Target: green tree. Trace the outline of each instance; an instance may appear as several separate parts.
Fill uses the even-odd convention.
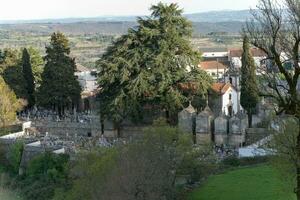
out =
[[[19,182],[19,186],[21,189],[22,194],[25,199],[32,200],[32,199],[39,200],[48,200],[53,199],[54,194],[56,189],[65,187],[68,183],[69,165],[69,157],[63,154],[59,155],[54,154],[47,152],[36,157],[30,161],[26,169],[26,173],[23,178]]]
[[[14,93],[5,82],[4,80],[0,75],[0,127],[4,127],[10,124],[11,123],[15,122],[16,118],[16,112],[21,109],[21,105],[20,101],[18,101],[16,96]]]
[[[17,50],[9,49],[5,49],[3,54],[3,58],[1,63],[0,61],[0,72],[3,77],[5,81],[14,92],[16,94],[17,98],[21,98],[25,100],[27,100],[28,99],[27,84],[24,78],[22,71],[20,55],[20,52]]]
[[[22,54],[22,70],[24,78],[26,82],[26,87],[28,95],[28,108],[30,108],[35,105],[35,85],[33,73],[31,63],[30,56],[28,50],[25,48],[24,47]]]
[[[197,181],[204,176],[204,172],[208,172],[212,167],[216,160],[212,158],[212,149],[199,151],[198,148],[193,148],[190,135],[182,133],[179,129],[169,126],[164,122],[158,121],[154,126],[144,130],[142,139],[125,145],[117,146],[113,148],[96,150],[91,152],[80,155],[71,171],[71,176],[74,180],[71,189],[64,194],[60,193],[55,200],[65,199],[66,200],[77,200],[81,199],[92,200],[113,200],[117,199],[128,200],[162,199],[166,200],[177,199],[175,182],[180,175],[190,175],[191,180]]]
[[[256,68],[255,63],[250,51],[249,40],[247,36],[245,36],[243,42],[242,66],[241,69],[241,104],[246,111],[247,111],[249,123],[249,127],[253,126],[252,125],[252,115],[255,114],[256,108],[256,106],[259,100],[259,91],[256,79]]]
[[[15,174],[17,174],[19,173],[19,169],[22,157],[22,155],[24,147],[24,142],[22,141],[17,141],[17,142],[9,147],[8,156],[9,170]]]
[[[186,18],[182,16],[182,10],[179,9],[177,4],[166,5],[160,2],[159,4],[151,7],[152,15],[144,19],[139,17],[138,22],[138,26],[129,30],[127,34],[123,35],[108,48],[102,59],[96,63],[100,71],[99,76],[99,86],[101,89],[101,111],[102,116],[114,120],[117,126],[121,123],[124,118],[130,116],[133,120],[138,120],[142,119],[143,115],[142,109],[144,104],[156,105],[160,106],[162,110],[166,111],[167,118],[172,114],[176,114],[178,110],[187,100],[179,86],[180,83],[193,82],[199,95],[206,92],[210,85],[210,80],[209,76],[198,68],[198,63],[201,57],[199,53],[193,50],[189,40],[192,33],[192,25]]]
[[[38,99],[39,104],[42,106],[54,109],[56,109],[61,116],[67,106],[70,108],[73,105],[77,105],[79,98],[80,98],[81,88],[78,81],[74,74],[76,69],[76,65],[74,59],[70,57],[70,49],[68,39],[61,33],[53,33],[51,37],[50,45],[46,49],[46,53],[45,60],[46,64],[44,70],[42,74],[42,83],[39,90]]]

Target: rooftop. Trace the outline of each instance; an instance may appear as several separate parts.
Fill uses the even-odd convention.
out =
[[[213,83],[213,85],[211,87],[212,90],[219,94],[223,94],[227,92],[229,90],[227,89],[233,88],[231,84],[229,83]]]
[[[226,67],[223,63],[216,61],[202,61],[204,62],[200,62],[199,67],[204,70],[217,69],[227,69],[227,65]]]
[[[263,51],[257,48],[251,48],[251,50],[250,50],[253,57],[265,57],[266,55]],[[230,57],[242,57],[243,50],[241,49],[230,49],[229,52]]]

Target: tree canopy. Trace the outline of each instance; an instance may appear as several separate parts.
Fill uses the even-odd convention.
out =
[[[151,7],[152,13],[150,17],[142,18],[138,18],[138,25],[134,28],[129,29],[128,33],[117,39],[97,63],[99,70],[99,86],[101,89],[101,108],[102,115],[115,121],[122,121],[123,118],[130,116],[134,119],[142,119],[142,109],[145,104],[157,105],[166,110],[171,112],[176,111],[188,100],[181,89],[180,83],[194,82],[198,94],[205,94],[210,85],[210,77],[203,71],[197,67],[201,57],[200,53],[193,49],[189,40],[192,34],[192,25],[186,18],[182,16],[182,10],[179,9],[177,4],[167,4],[160,3]]]
[[[39,90],[38,96],[39,104],[42,106],[47,107],[54,108],[58,110],[59,114],[62,114],[64,108],[68,106],[72,107],[72,104],[77,104],[80,97],[81,89],[78,81],[74,74],[76,69],[76,65],[74,59],[70,57],[70,49],[68,39],[61,33],[52,33],[51,38],[50,45],[46,47],[45,65],[44,70],[42,74],[42,83]]]
[[[0,72],[5,81],[14,92],[16,94],[17,98],[28,99],[27,84],[23,75],[21,64],[20,54],[18,50],[9,49],[5,49],[2,55],[3,55],[1,60],[0,61]]]

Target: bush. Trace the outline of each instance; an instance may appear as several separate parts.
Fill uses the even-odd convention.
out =
[[[240,160],[235,156],[232,156],[225,158],[222,162],[223,165],[227,166],[231,166],[235,167],[240,166]]]
[[[9,171],[13,173],[14,174],[18,174],[23,152],[24,146],[24,145],[23,141],[19,141],[10,146],[8,153],[8,157]]]
[[[47,152],[30,161],[26,171],[25,175],[19,179],[19,185],[21,189],[23,195],[25,199],[32,200],[32,199],[37,200],[48,200],[53,199],[53,197],[57,188],[62,188],[67,186],[69,170],[69,157],[66,155],[58,155]]]
[[[255,165],[268,162],[269,158],[268,156],[261,156],[251,157],[239,158],[235,156],[231,156],[229,157],[228,157],[222,161],[222,165],[226,167],[233,167],[246,166]]]

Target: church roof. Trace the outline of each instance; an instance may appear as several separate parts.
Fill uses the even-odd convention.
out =
[[[213,85],[211,87],[212,90],[219,94],[223,94],[227,92],[230,88],[233,88],[231,84],[229,83],[213,83]]]

